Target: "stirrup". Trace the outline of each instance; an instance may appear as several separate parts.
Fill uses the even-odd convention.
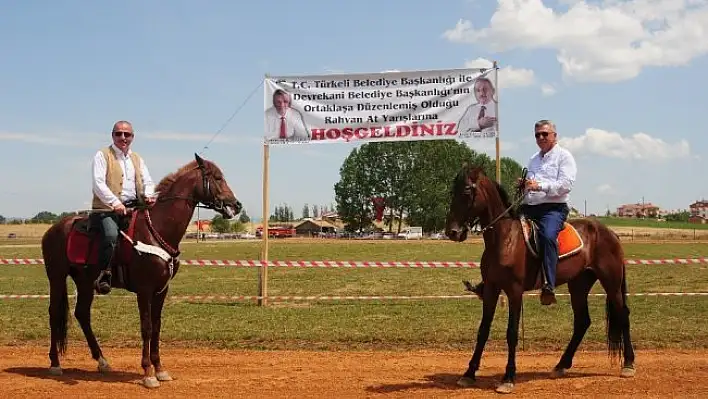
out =
[[[97,293],[102,294],[108,294],[111,290],[111,286],[112,274],[110,270],[101,270],[98,277],[94,283],[94,287]]]
[[[545,283],[541,290],[540,300],[542,305],[546,306],[551,305],[557,303],[554,290],[550,285],[546,284]]]

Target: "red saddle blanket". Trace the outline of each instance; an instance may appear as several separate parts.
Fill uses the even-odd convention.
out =
[[[573,255],[577,253],[583,248],[584,244],[582,238],[576,229],[569,222],[564,222],[564,226],[558,236],[557,240],[559,248],[559,260]],[[527,219],[522,222],[524,239],[527,247],[534,256],[537,257],[539,251],[537,237],[537,226],[529,220]]]
[[[67,246],[67,256],[69,261],[74,264],[95,265],[98,263],[98,251],[100,247],[100,241],[101,237],[98,230],[91,226],[88,215],[75,220],[68,235]],[[132,244],[120,233],[116,250],[117,252],[113,258],[113,264],[125,264],[129,263],[133,255]],[[133,212],[127,232],[128,237],[133,238],[135,219],[138,212]]]

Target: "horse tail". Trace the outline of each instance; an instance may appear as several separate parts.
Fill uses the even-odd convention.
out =
[[[50,309],[50,319],[57,334],[56,341],[58,346],[58,350],[61,355],[65,354],[67,345],[68,335],[69,307],[66,281],[64,281],[59,293],[59,297],[54,299],[50,306],[52,307],[56,307],[56,309]]]
[[[69,314],[69,310],[67,280],[68,268],[64,271],[62,260],[57,258],[56,251],[57,246],[56,241],[61,239],[61,232],[59,222],[49,228],[42,238],[42,249],[45,266],[45,271],[49,280],[50,291],[49,317],[51,332],[51,340],[57,344],[58,351],[62,355],[66,352],[68,332]]]
[[[611,293],[607,293],[606,306],[606,327],[608,350],[609,354],[613,358],[617,357],[621,359],[623,352],[624,332],[628,329],[629,317],[629,309],[627,305],[627,292],[626,269],[624,263],[622,266],[622,278],[619,292]]]

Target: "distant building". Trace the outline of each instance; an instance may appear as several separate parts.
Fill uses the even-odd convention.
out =
[[[651,203],[637,203],[635,204],[628,204],[622,205],[617,208],[617,216],[622,217],[656,217],[662,214],[659,207],[654,205]]]
[[[689,206],[690,213],[691,217],[699,217],[703,219],[708,219],[708,201],[704,200],[700,200],[695,202]]]

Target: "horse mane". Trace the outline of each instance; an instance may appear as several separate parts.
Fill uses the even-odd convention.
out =
[[[155,191],[163,194],[168,192],[172,189],[175,182],[183,175],[193,170],[196,166],[196,161],[194,160],[179,168],[178,170],[167,175],[163,178],[160,181],[156,186]]]

